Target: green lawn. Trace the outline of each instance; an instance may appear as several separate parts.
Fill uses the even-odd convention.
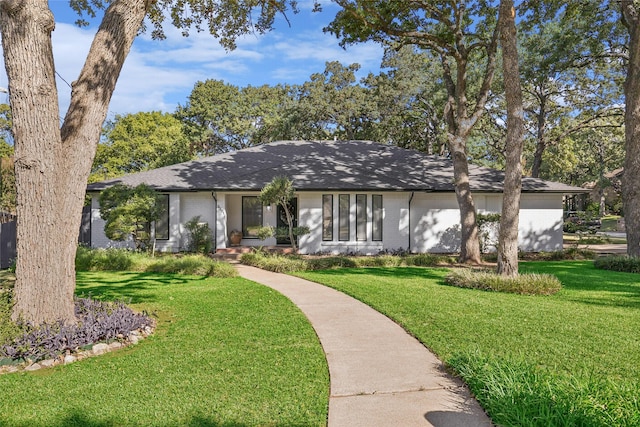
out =
[[[313,330],[302,313],[287,299],[275,291],[239,278],[221,279],[150,273],[100,273],[78,273],[78,293],[90,293],[95,297],[130,300],[133,307],[156,313],[159,319],[156,333],[136,346],[69,365],[31,373],[0,375],[0,426],[220,426],[326,426],[329,387],[328,370],[322,349]]]
[[[441,358],[462,373],[494,421],[499,424],[540,426],[555,425],[640,425],[640,284],[640,275],[595,270],[591,262],[534,262],[521,264],[523,271],[556,274],[565,287],[556,295],[535,297],[457,288],[445,285],[443,279],[447,269],[416,268],[410,267],[332,270],[299,273],[304,277],[330,286],[354,296],[387,315],[401,324]]]

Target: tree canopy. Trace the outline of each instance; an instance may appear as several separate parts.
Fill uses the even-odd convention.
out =
[[[89,181],[93,182],[191,160],[188,141],[182,129],[182,123],[171,114],[158,112],[141,112],[136,114],[118,115],[104,127],[103,139],[98,146]]]

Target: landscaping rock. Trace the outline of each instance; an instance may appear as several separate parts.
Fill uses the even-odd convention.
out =
[[[74,363],[77,359],[74,355],[66,355],[64,358],[63,362],[66,366],[66,364]]]
[[[42,367],[39,363],[35,363],[31,365],[30,365],[25,368],[25,371],[35,371],[41,369]]]
[[[42,367],[47,368],[54,366],[57,364],[57,360],[53,359],[46,359],[48,360],[43,360],[38,363],[42,366]]]
[[[95,344],[92,348],[92,353],[95,355],[99,355],[104,354],[104,353],[109,351],[109,345],[105,343],[97,343],[99,344]]]

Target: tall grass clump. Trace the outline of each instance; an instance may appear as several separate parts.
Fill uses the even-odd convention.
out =
[[[280,273],[287,273],[297,271],[303,271],[307,269],[307,262],[298,256],[285,256],[277,254],[269,254],[259,251],[255,251],[255,252],[243,254],[240,259],[242,263],[269,271]]]
[[[226,263],[214,260],[204,255],[195,254],[191,255],[167,255],[156,257],[152,257],[145,253],[122,249],[91,249],[84,247],[79,247],[76,254],[76,271],[127,271],[186,274],[216,277],[235,277],[237,273],[233,267]]]
[[[513,293],[527,295],[552,295],[559,291],[562,287],[560,282],[555,276],[548,274],[521,274],[513,277],[499,275],[485,270],[457,269],[450,272],[445,278],[445,282],[451,285],[464,288]]]
[[[76,269],[79,271],[126,271],[131,270],[134,264],[134,254],[131,250],[113,248],[105,249],[92,249],[82,246],[78,246],[76,253]]]
[[[235,277],[237,273],[233,266],[227,263],[214,260],[202,255],[186,255],[179,257],[163,257],[158,259],[146,267],[145,272],[164,273],[172,273],[205,276],[224,278]]]
[[[446,361],[466,383],[496,425],[529,426],[640,426],[640,399],[637,394],[639,384],[625,381],[614,381],[579,372],[563,376],[542,370],[531,364],[521,360],[506,360],[493,357],[484,357],[476,353],[455,356]]]
[[[595,268],[599,269],[623,272],[636,273],[640,273],[640,258],[631,257],[624,255],[620,255],[618,256],[611,256],[601,257],[594,260],[594,264]]]
[[[254,252],[242,255],[241,262],[245,264],[271,271],[285,273],[299,271],[309,271],[345,268],[388,267],[411,266],[418,266],[422,267],[454,264],[456,261],[454,257],[434,254],[404,254],[400,255],[390,254],[383,254],[372,256],[339,255],[307,257],[273,254],[258,250]]]

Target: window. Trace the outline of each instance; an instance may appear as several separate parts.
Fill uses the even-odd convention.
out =
[[[257,234],[259,229],[263,226],[262,209],[262,205],[257,196],[242,196],[242,230],[243,238],[258,238]]]
[[[372,195],[372,241],[383,241],[383,234],[382,230],[383,226],[383,204],[382,195]]]
[[[349,216],[350,206],[350,198],[349,194],[339,194],[339,213],[338,211],[339,218],[339,237],[338,235],[340,241],[348,241],[350,238],[350,220]]]
[[[361,241],[367,241],[367,194],[356,194],[356,240]]]
[[[163,194],[159,196],[158,204],[159,212],[159,218],[155,222],[155,238],[158,240],[169,240],[169,194]]]
[[[322,210],[323,214],[322,237],[323,241],[333,241],[333,195],[322,195]]]

